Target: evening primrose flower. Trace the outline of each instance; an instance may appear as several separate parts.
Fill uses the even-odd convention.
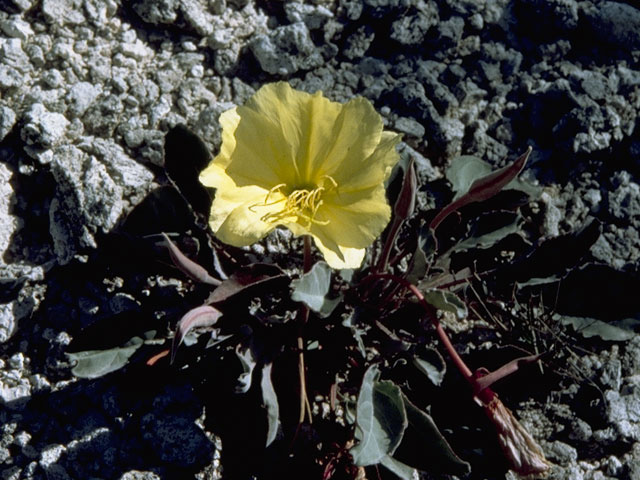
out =
[[[234,246],[247,246],[263,238],[278,226],[286,227],[296,235],[310,235],[330,266],[334,268],[356,268],[361,265],[366,249],[381,233],[389,221],[391,212],[386,197],[384,183],[399,157],[395,147],[400,140],[400,135],[383,130],[382,120],[369,101],[363,98],[355,98],[344,104],[330,101],[319,92],[313,95],[292,89],[285,81],[262,86],[245,104],[227,111],[219,117],[222,128],[222,145],[219,153],[199,177],[204,186],[216,188],[210,216],[210,226],[220,240]]]

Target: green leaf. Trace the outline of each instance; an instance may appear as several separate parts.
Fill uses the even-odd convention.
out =
[[[439,211],[429,224],[430,230],[434,232],[438,227],[450,214],[471,203],[480,202],[487,200],[497,194],[514,181],[523,168],[531,151],[531,147],[529,147],[526,152],[510,164],[498,170],[492,172],[479,178],[474,179],[476,174],[475,169],[471,169],[471,173],[467,172],[466,163],[471,163],[477,166],[477,162],[468,160],[469,157],[464,157],[466,160],[459,165],[455,164],[459,169],[450,175],[452,183],[460,187],[464,186],[471,181],[468,190],[461,190],[457,191],[458,194],[454,200]]]
[[[468,238],[454,246],[454,250],[458,251],[463,250],[468,250],[478,248],[484,249],[492,246],[509,235],[520,232],[521,230],[521,222],[518,220],[517,220],[505,226],[484,234],[477,236],[472,235]]]
[[[437,386],[440,386],[444,378],[446,371],[446,363],[438,351],[429,347],[425,352],[419,356],[414,357],[413,362],[417,369],[426,375],[433,384]]]
[[[418,246],[412,258],[412,262],[408,273],[405,279],[410,283],[415,285],[421,280],[423,279],[426,274],[428,261],[425,253],[422,248]]]
[[[378,464],[386,456],[392,454],[400,443],[407,424],[407,419],[401,392],[397,386],[388,381],[378,382],[379,372],[377,366],[373,365],[365,373],[357,402],[355,438],[359,443],[350,450],[356,466],[365,466]]]
[[[299,279],[292,282],[293,290],[291,298],[295,301],[304,303],[312,310],[324,316],[328,316],[340,302],[342,298],[334,299],[327,299],[326,296],[329,291],[331,283],[331,267],[324,262],[320,261],[315,264],[310,271],[306,273]]]
[[[489,175],[493,172],[493,167],[489,164],[478,157],[467,155],[463,155],[453,159],[450,165],[446,170],[445,175],[447,179],[452,185],[452,189],[455,193],[454,200],[456,200],[468,191],[475,181],[483,178]],[[503,188],[522,191],[532,197],[537,197],[543,189],[518,178],[514,178]]]
[[[418,471],[414,468],[408,466],[388,455],[383,457],[380,463],[390,471],[400,478],[404,480],[419,480],[419,476]]]
[[[361,354],[364,359],[367,355],[363,338],[366,334],[366,330],[358,324],[357,317],[362,314],[362,310],[360,307],[356,307],[353,311],[349,313],[345,313],[343,316],[342,326],[349,328],[351,331],[352,335],[356,342],[358,347],[358,350]]]
[[[429,290],[423,293],[426,302],[440,310],[452,312],[460,319],[467,317],[467,309],[466,305],[458,296],[451,292],[434,288],[433,290]]]
[[[271,379],[272,363],[262,366],[261,386],[263,402],[267,411],[268,429],[266,442],[266,446],[269,446],[276,438],[279,428],[280,423],[279,416],[279,406],[277,397]]]
[[[458,198],[468,191],[473,182],[478,179],[484,177],[492,172],[493,168],[486,162],[477,157],[468,155],[463,155],[453,159],[450,165],[446,170],[445,175],[447,179],[452,185],[452,190],[456,192],[454,200]]]
[[[97,378],[119,369],[128,363],[129,359],[144,343],[143,339],[139,337],[134,337],[122,346],[107,350],[93,350],[66,354],[71,361],[77,362],[71,371],[77,378]]]
[[[632,338],[637,334],[633,331],[592,318],[577,317],[556,315],[554,319],[558,320],[564,325],[570,325],[585,338],[589,338],[597,336],[606,341],[624,341]]]
[[[417,433],[417,437],[409,447],[418,454],[420,463],[417,467],[424,470],[432,471],[437,464],[437,470],[443,473],[459,475],[465,475],[470,472],[470,465],[458,457],[437,427],[430,415],[416,407],[405,395],[402,395],[411,432]],[[403,443],[399,451],[404,447]]]

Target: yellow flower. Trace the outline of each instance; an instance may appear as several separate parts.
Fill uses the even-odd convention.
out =
[[[285,81],[263,86],[246,104],[224,112],[220,117],[222,128],[222,145],[218,155],[200,175],[200,182],[216,189],[210,217],[210,226],[220,240],[233,246],[247,246],[261,239],[278,226],[284,226],[297,235],[310,234],[329,265],[335,268],[358,268],[364,258],[365,250],[381,233],[390,219],[390,208],[387,202],[384,184],[399,156],[395,148],[401,136],[384,130],[382,120],[368,100],[358,97],[344,104],[329,101],[319,92],[313,95],[292,89]]]

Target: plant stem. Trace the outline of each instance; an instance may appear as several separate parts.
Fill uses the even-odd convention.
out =
[[[304,355],[305,344],[304,346],[303,330],[309,318],[309,307],[303,304],[300,308],[300,313],[299,328],[297,340],[298,354],[298,367],[300,390],[300,402],[299,425],[303,423],[306,415],[312,424],[312,414],[310,405],[308,399],[306,387],[306,371]],[[303,271],[306,274],[311,268],[311,237],[307,235],[304,236]]]
[[[371,277],[388,279],[397,282],[413,293],[418,299],[436,330],[437,335],[457,368],[472,386],[475,382],[472,372],[459,355],[455,349],[439,321],[434,307],[427,303],[422,294],[417,287],[401,277],[391,274],[381,274],[372,274]]]

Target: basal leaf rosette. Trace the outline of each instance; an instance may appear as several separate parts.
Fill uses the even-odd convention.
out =
[[[384,184],[399,157],[396,147],[401,135],[383,130],[383,122],[369,101],[363,98],[355,98],[344,104],[330,101],[319,92],[314,95],[292,89],[285,81],[263,86],[243,105],[224,112],[219,119],[222,127],[222,145],[219,153],[199,177],[204,186],[216,188],[210,216],[210,226],[220,240],[234,246],[247,246],[263,238],[278,226],[286,227],[296,235],[310,235],[330,266],[334,268],[358,268],[361,264],[367,247],[380,235],[390,219],[391,210],[387,202]]]

